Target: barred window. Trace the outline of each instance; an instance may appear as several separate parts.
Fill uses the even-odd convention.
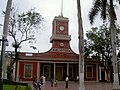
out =
[[[93,65],[87,65],[86,68],[86,77],[89,78],[93,78]]]
[[[33,65],[31,64],[25,64],[24,67],[24,77],[27,78],[32,78]]]

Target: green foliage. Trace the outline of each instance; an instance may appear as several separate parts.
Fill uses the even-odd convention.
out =
[[[9,29],[9,36],[10,36],[12,37],[14,41],[12,46],[15,48],[19,48],[21,43],[29,40],[35,40],[35,32],[36,30],[40,30],[41,29],[38,29],[42,27],[42,23],[44,19],[43,18],[39,13],[34,10],[36,9],[32,9],[26,12],[21,13],[23,14],[19,14],[15,11],[14,7],[12,10],[13,10],[11,14]]]
[[[89,47],[90,43],[88,42],[90,41],[84,40],[84,56],[85,58],[89,57],[92,52],[90,48]]]
[[[89,55],[85,55],[85,56],[92,55],[97,56],[99,58],[100,64],[100,65],[104,65],[102,66],[106,65],[111,66],[112,64],[111,57],[112,59],[112,53],[111,53],[112,51],[111,46],[112,48],[111,43],[111,39],[110,34],[111,36],[109,28],[104,24],[101,26],[99,27],[101,28],[94,27],[90,29],[92,30],[87,31],[86,35],[88,39],[89,40],[86,40],[85,48],[88,48],[84,50],[86,51],[85,52]],[[118,35],[119,33],[119,29],[120,29],[118,26],[117,33]],[[119,39],[118,40],[119,42]]]
[[[29,40],[35,40],[35,32],[36,30],[40,30],[41,29],[37,29],[40,28],[42,27],[42,23],[44,20],[42,16],[43,15],[40,15],[37,11],[36,13],[35,9],[32,9],[26,12],[21,13],[23,14],[17,14],[19,13],[15,11],[15,8],[12,8],[12,11],[10,19],[9,28],[9,36],[11,36],[13,38],[14,42],[13,41],[12,46],[16,49],[20,48],[21,43],[22,43]]]
[[[95,17],[98,15],[100,15],[100,17],[101,17],[103,21],[107,19],[109,20],[110,18],[114,20],[117,20],[115,10],[114,9],[117,4],[117,3],[112,4],[114,3],[112,2],[116,2],[120,3],[120,1],[119,0],[113,1],[115,0],[111,0],[110,2],[107,0],[93,0],[93,5],[90,11],[89,10],[89,15],[88,15],[90,22],[90,24],[93,24],[94,22]]]
[[[116,43],[117,45],[116,40],[116,22],[117,18],[115,10],[115,5],[116,5],[118,4],[114,2],[118,2],[120,5],[120,0],[92,0],[94,1],[93,6],[90,11],[88,17],[89,15],[90,24],[92,25],[94,22],[95,17],[98,15],[100,15],[101,19],[102,17],[103,23],[108,22],[109,22],[110,31],[111,36],[109,34],[107,35],[106,34],[106,33],[99,37],[96,37],[96,35],[94,36],[94,34],[92,35],[98,39],[96,40],[98,41],[93,41],[93,45],[91,46],[95,53],[96,51],[96,55],[99,57],[100,65],[103,65],[105,70],[106,70],[106,73],[109,73],[111,69],[112,62],[113,61],[113,67],[116,68],[117,68],[117,64],[115,63],[117,63],[116,58],[117,57],[116,54],[116,46],[117,48]],[[118,82],[118,79],[114,79],[114,82]],[[115,72],[114,75],[114,77],[116,72],[118,75],[118,71],[113,71]],[[118,83],[116,84],[117,83],[113,83],[117,85],[116,86],[117,88]],[[109,39],[109,35],[111,37],[111,39],[111,40]],[[101,35],[98,32],[96,33],[99,35]],[[95,38],[94,38],[90,40],[95,40]],[[111,41],[111,44],[109,44],[109,42],[110,41]],[[111,54],[111,49],[112,51],[112,56]],[[104,35],[106,35],[106,36],[105,38]],[[106,43],[107,41],[108,43]],[[114,57],[112,58],[110,57]],[[108,39],[107,37],[108,36]],[[112,59],[112,61],[111,60]]]
[[[13,65],[14,65],[14,63],[18,61],[19,55],[18,50],[21,46],[21,43],[26,42],[24,41],[35,40],[35,34],[36,30],[40,30],[41,26],[42,28],[42,23],[44,19],[43,19],[42,15],[40,15],[37,11],[36,13],[35,9],[32,9],[26,12],[21,13],[23,14],[18,14],[18,11],[17,13],[15,9],[13,6],[12,11],[9,24],[9,36],[11,36],[13,40],[13,41],[12,45],[15,50],[14,53],[15,53],[14,57],[15,56],[14,60],[13,58],[10,64],[10,71],[7,72],[11,73],[9,72],[13,70],[11,70]]]
[[[25,31],[34,29],[32,28],[34,27],[40,27],[41,25],[41,21],[43,21],[43,19],[41,15],[38,13],[34,11],[36,10],[32,9],[30,11],[20,14],[18,14],[18,20],[17,18],[18,25],[18,29],[23,33]]]

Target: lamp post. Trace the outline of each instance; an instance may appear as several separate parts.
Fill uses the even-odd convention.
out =
[[[12,0],[8,0],[6,8],[5,16],[4,20],[3,31],[3,35],[4,35],[1,40],[2,42],[2,48],[1,53],[0,66],[0,90],[3,90],[3,86],[2,73],[2,62],[4,58],[5,50],[5,41],[7,41],[7,37],[8,27],[10,14],[12,2]]]
[[[7,39],[4,38],[4,35],[1,40],[0,38],[0,42],[2,42],[1,57],[0,60],[0,90],[3,90],[3,83],[2,74],[2,70],[3,58],[3,50],[4,52],[3,48],[4,50],[4,45],[7,40]]]

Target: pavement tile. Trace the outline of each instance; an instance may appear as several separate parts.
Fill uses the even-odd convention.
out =
[[[51,87],[50,85],[50,81],[49,83],[48,81],[41,86],[41,90],[75,90],[79,90],[79,83],[71,82],[69,82],[69,86],[68,89],[65,88],[65,82],[63,81],[59,81],[57,87],[53,87],[55,86]],[[112,83],[102,82],[85,82],[84,86],[85,84],[85,90],[112,90],[113,86],[113,84]],[[33,87],[32,84],[31,82],[31,86]]]

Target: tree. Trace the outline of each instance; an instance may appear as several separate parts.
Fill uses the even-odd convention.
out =
[[[111,46],[112,48],[111,43],[110,32],[108,27],[104,24],[101,26],[99,27],[101,28],[94,27],[90,29],[92,30],[87,31],[86,35],[88,39],[87,42],[88,42],[87,45],[88,43],[87,47],[85,46],[87,48],[89,48],[89,50],[87,49],[86,53],[87,52],[91,52],[89,54],[96,56],[98,58],[100,66],[104,67],[105,72],[106,70],[107,76],[107,80],[109,83],[110,79],[110,74],[112,66],[112,62],[111,60],[112,56],[112,52],[111,48],[112,50]],[[118,26],[117,32],[118,32],[117,34],[119,34],[119,30],[120,29]],[[89,56],[88,54],[87,56]]]
[[[113,4],[114,0],[94,0],[93,7],[92,7],[90,12],[89,13],[89,19],[91,24],[93,24],[94,20],[96,16],[96,14],[97,16],[99,12],[100,14],[100,15],[103,20],[104,21],[108,19],[110,21],[110,25],[109,23],[110,26],[111,36],[112,52],[112,58],[113,64],[114,78],[113,85],[113,89],[118,89],[120,88],[119,85],[118,70],[117,62],[116,47],[116,21],[117,19],[114,6]],[[115,1],[120,3],[120,0],[117,0]]]
[[[90,57],[91,53],[93,52],[90,48],[90,44],[91,44],[86,38],[84,41],[84,58],[86,58]]]
[[[85,89],[84,84],[84,36],[83,29],[82,20],[81,11],[81,7],[80,0],[77,0],[77,8],[78,12],[77,10],[78,14],[78,33],[79,43],[78,47],[79,45],[79,90],[84,90]]]
[[[12,68],[14,63],[18,61],[19,56],[19,52],[18,50],[21,46],[22,43],[26,41],[33,40],[35,40],[35,32],[34,34],[35,30],[36,30],[40,28],[41,28],[42,23],[44,19],[43,18],[40,14],[35,11],[35,9],[32,9],[26,12],[24,12],[21,14],[17,14],[17,11],[16,13],[15,8],[12,8],[13,11],[12,12],[10,20],[9,31],[9,36],[11,36],[13,40],[12,46],[14,47],[14,52],[15,56],[12,60],[12,62],[11,62],[9,67],[10,69],[8,70],[8,74],[11,74]]]

